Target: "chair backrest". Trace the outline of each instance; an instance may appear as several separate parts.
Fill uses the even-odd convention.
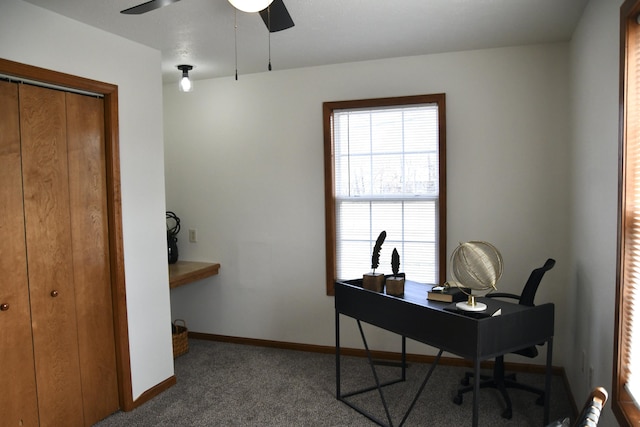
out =
[[[597,426],[602,409],[606,403],[608,398],[608,392],[602,387],[596,387],[591,393],[584,406],[578,418],[574,424],[574,427],[593,427]]]
[[[546,272],[553,268],[556,262],[554,259],[549,258],[542,267],[537,268],[533,270],[529,278],[526,283],[519,300],[519,304],[529,306],[534,306],[534,301],[537,289],[543,277]]]

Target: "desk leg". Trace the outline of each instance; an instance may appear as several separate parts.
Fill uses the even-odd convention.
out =
[[[382,388],[406,380],[406,336],[402,336],[402,371],[401,378],[384,383],[381,383],[377,374],[370,350],[368,346],[360,320],[356,319],[370,367],[375,381],[374,386],[343,394],[341,393],[340,380],[340,351],[339,328],[339,314],[336,310],[335,320],[336,328],[336,398],[379,425],[393,427],[392,418],[383,393]],[[388,425],[383,421],[378,419],[362,408],[346,400],[346,398],[373,390],[377,390],[381,399],[387,417]],[[410,405],[406,411],[398,427],[400,427],[404,424],[424,389],[439,361],[444,350],[440,349],[429,370]]]
[[[340,383],[341,385],[340,371],[341,373],[340,360],[340,338],[339,313],[336,309],[335,314],[335,332],[336,342],[335,347],[336,355],[336,397],[339,401],[341,397]]]
[[[406,358],[406,336],[402,335],[402,353],[401,357],[402,369],[402,373],[401,375],[402,381],[406,381],[406,365],[407,367]]]
[[[360,332],[368,359],[379,395],[383,404],[384,409],[389,423],[388,426],[393,426],[392,418],[391,417],[388,406],[384,397],[381,384],[378,377],[372,357],[368,346],[360,320],[357,320],[357,324]],[[403,344],[404,342],[404,336],[403,338]],[[403,370],[404,372],[404,365]]]
[[[427,374],[415,396],[412,402],[406,412],[399,426],[399,427],[403,425],[412,410],[430,378],[435,368],[439,362],[441,356],[444,350],[440,349],[430,368]]]
[[[545,381],[544,411],[543,425],[549,425],[550,407],[550,395],[551,391],[552,369],[552,357],[553,337],[550,337],[547,343],[547,359]]]
[[[480,388],[480,362],[479,358],[474,358],[474,383],[473,398],[472,421],[472,427],[478,427],[478,399]]]

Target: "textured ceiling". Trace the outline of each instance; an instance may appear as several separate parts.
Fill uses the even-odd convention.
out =
[[[25,0],[30,3],[159,50],[162,54],[162,70],[164,83],[177,81],[180,73],[175,66],[184,63],[194,65],[194,70],[190,74],[194,80],[235,75],[236,49],[239,75],[267,71],[270,47],[272,65],[275,70],[404,56],[569,40],[588,0],[284,0],[295,23],[293,28],[269,35],[259,15],[238,12],[225,0],[184,0],[142,15],[122,15],[119,11],[141,3],[146,0]],[[237,21],[237,34],[233,29]]]

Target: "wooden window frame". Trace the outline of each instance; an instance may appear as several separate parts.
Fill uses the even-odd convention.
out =
[[[617,267],[616,282],[616,301],[613,372],[612,410],[621,426],[640,425],[640,410],[624,387],[627,379],[626,363],[627,343],[624,337],[628,334],[629,320],[628,315],[629,306],[628,302],[629,294],[625,278],[625,267],[627,263],[625,251],[626,228],[627,224],[626,204],[627,196],[626,191],[627,139],[628,123],[632,118],[635,123],[640,119],[640,112],[628,107],[630,104],[639,102],[634,94],[639,92],[638,88],[628,89],[639,80],[640,67],[632,67],[640,58],[640,49],[640,45],[631,46],[630,36],[640,32],[638,20],[640,12],[640,0],[628,0],[621,6],[620,23],[620,60],[619,143],[619,210]]]
[[[326,295],[334,295],[334,286],[337,274],[336,243],[336,231],[334,169],[334,153],[332,119],[334,110],[345,109],[370,108],[434,103],[438,105],[439,113],[438,121],[439,133],[439,178],[440,182],[438,204],[439,213],[438,254],[438,278],[440,283],[444,283],[446,275],[446,172],[446,106],[444,93],[435,94],[396,97],[327,102],[323,103],[324,164],[325,185],[326,281]]]

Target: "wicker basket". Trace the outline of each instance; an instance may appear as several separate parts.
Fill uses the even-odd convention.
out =
[[[174,359],[188,352],[189,348],[188,343],[188,331],[185,320],[180,319],[176,319],[173,324],[174,328],[173,329],[172,335],[173,351]],[[182,322],[182,326],[177,323]]]

